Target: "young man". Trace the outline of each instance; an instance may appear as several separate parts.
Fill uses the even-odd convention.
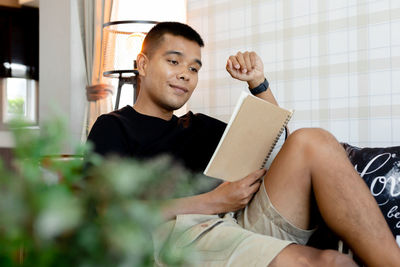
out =
[[[364,183],[354,169],[341,146],[332,135],[321,129],[300,129],[290,135],[268,170],[257,170],[237,182],[223,183],[210,192],[180,199],[172,199],[165,205],[164,216],[168,221],[158,230],[158,236],[175,236],[177,248],[191,245],[203,260],[194,264],[201,266],[357,266],[350,258],[334,251],[324,251],[305,246],[313,230],[312,213],[319,212],[328,226],[343,239],[368,266],[398,266],[400,262],[400,251],[375,201]],[[226,124],[205,115],[189,113],[179,118],[173,115],[173,111],[185,105],[197,85],[199,71],[201,67],[201,49],[203,42],[200,36],[187,25],[169,22],[156,25],[148,34],[144,42],[142,52],[137,59],[140,83],[140,91],[137,101],[133,107],[128,106],[118,111],[99,117],[88,138],[95,144],[95,151],[101,154],[117,153],[121,155],[144,158],[168,152],[192,171],[202,171],[210,158],[225,128]],[[246,82],[256,96],[276,104],[275,100],[264,77],[263,63],[255,52],[240,52],[228,59],[226,69],[233,78]],[[231,217],[230,212],[240,210],[236,218]],[[161,246],[156,239],[156,249]],[[216,214],[225,214],[222,219]]]

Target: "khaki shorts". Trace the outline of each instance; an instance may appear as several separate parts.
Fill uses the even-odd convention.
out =
[[[267,266],[281,250],[291,243],[305,244],[315,230],[302,230],[293,225],[283,218],[272,205],[268,197],[263,183],[256,195],[249,205],[235,216],[237,220],[228,212],[223,218],[216,215],[208,215],[192,214],[178,215],[175,220],[168,221],[159,227],[153,234],[156,265],[163,266],[160,257],[164,243],[168,240],[174,240],[170,244],[174,249],[181,250],[185,248],[191,248],[192,250],[190,266]]]

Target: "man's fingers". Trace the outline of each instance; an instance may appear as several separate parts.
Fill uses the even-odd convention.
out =
[[[226,66],[226,69],[229,74],[234,78],[238,75],[237,74],[239,71],[234,68],[233,64],[234,64],[231,59],[228,59]]]
[[[252,173],[256,176],[258,176],[258,178],[262,178],[266,173],[266,169],[262,168]]]
[[[266,170],[264,168],[259,170],[258,170],[252,173],[245,178],[247,182],[248,182],[250,186],[251,185],[256,182],[256,181],[260,179],[266,174]]]
[[[257,193],[259,189],[262,184],[262,182],[263,181],[259,180],[254,183],[254,184],[250,186],[247,192],[247,196],[246,199],[247,197],[249,202],[253,196]]]
[[[263,180],[259,179],[257,180],[251,185],[250,186],[250,193],[253,194],[258,191],[259,188],[262,182],[262,181]]]
[[[238,51],[235,55],[231,55],[227,61],[226,69],[231,76],[236,79],[243,81],[249,81],[255,78],[255,75],[259,75],[260,72],[262,72],[262,64],[260,67],[260,59],[256,53],[252,51],[248,51],[242,52]]]
[[[232,68],[238,70],[240,69],[240,65],[236,57],[234,56],[230,56],[229,59],[230,60],[232,64]]]
[[[228,68],[239,71],[244,74],[249,72],[253,70],[255,68],[257,61],[257,54],[254,52],[249,52],[247,51],[243,53],[241,52],[236,52],[238,53],[234,56],[230,56],[227,63],[227,68]]]
[[[250,72],[253,68],[252,63],[251,65],[250,53],[246,51],[243,55],[246,67],[247,72]]]
[[[253,69],[255,68],[257,59],[257,54],[254,52],[250,52],[249,55],[252,68]]]
[[[266,174],[266,170],[265,169],[261,169],[252,173],[238,181],[234,182],[239,188],[246,189],[256,183],[260,182],[262,177]]]
[[[243,205],[243,209],[251,200],[253,196],[254,195],[251,195],[249,196],[242,201],[244,202],[242,202],[244,206]]]
[[[240,69],[242,73],[247,73],[248,70],[247,69],[243,54],[240,52],[239,51],[236,55],[236,58],[238,62],[240,65]]]
[[[233,65],[231,60],[229,59],[228,58],[227,65],[227,66],[230,70],[233,69]]]

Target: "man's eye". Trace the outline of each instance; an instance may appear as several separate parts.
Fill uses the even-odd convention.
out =
[[[178,61],[174,60],[168,60],[168,62],[174,65],[177,65],[178,63]]]
[[[198,71],[199,70],[193,67],[192,68],[191,66],[190,71],[197,73]]]

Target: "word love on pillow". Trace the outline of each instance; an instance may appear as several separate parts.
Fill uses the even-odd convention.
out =
[[[349,144],[343,144],[349,158],[356,170],[367,184],[371,192],[378,204],[397,242],[400,247],[400,146],[383,148],[360,148],[348,145]]]

